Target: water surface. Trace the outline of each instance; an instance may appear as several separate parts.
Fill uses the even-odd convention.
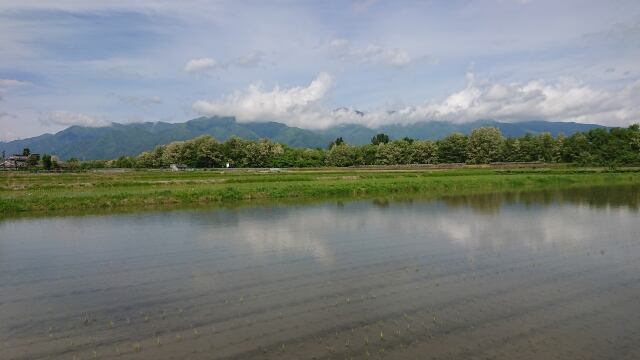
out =
[[[0,359],[431,359],[640,359],[640,188],[626,186],[443,198],[439,200],[330,202],[308,205],[277,205],[229,210],[176,211],[118,215],[1,220],[0,224]]]

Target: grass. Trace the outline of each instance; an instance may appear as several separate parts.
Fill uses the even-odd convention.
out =
[[[56,214],[73,212],[96,213],[103,211],[112,211],[201,206],[214,204],[224,205],[284,199],[356,198],[413,194],[424,196],[436,196],[539,189],[616,184],[640,184],[640,169],[556,168],[516,169],[465,168],[441,170],[321,169],[292,170],[283,172],[253,171],[197,171],[175,172],[152,170],[117,172],[48,173],[0,172],[0,217],[37,214]]]

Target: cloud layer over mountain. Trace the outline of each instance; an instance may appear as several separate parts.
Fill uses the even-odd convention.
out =
[[[366,113],[343,107],[333,111],[322,105],[333,82],[330,75],[322,73],[306,87],[300,86],[283,89],[277,86],[267,91],[259,84],[253,84],[247,89],[217,100],[197,100],[192,107],[199,114],[211,116],[234,116],[241,122],[270,121],[277,120],[291,126],[307,128],[324,128],[336,125],[355,123],[373,127],[390,124],[404,124],[422,121],[441,121],[464,122],[480,119],[493,119],[506,121],[537,120],[557,120],[614,125],[624,125],[635,120],[640,120],[640,81],[610,90],[599,89],[577,81],[566,80],[550,83],[540,80],[504,83],[476,80],[474,74],[467,74],[467,87],[450,94],[440,101],[426,101],[415,105],[400,107],[396,109],[376,109]]]

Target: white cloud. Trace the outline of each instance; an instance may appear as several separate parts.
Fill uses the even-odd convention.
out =
[[[114,93],[110,93],[110,95],[122,102],[138,106],[157,105],[163,104],[163,100],[157,96],[145,97],[129,95],[122,95]]]
[[[333,39],[328,44],[329,52],[334,56],[343,59],[350,59],[362,63],[379,64],[401,68],[411,63],[412,59],[410,55],[406,50],[398,48],[386,48],[379,45],[371,44],[362,48],[351,46],[348,40],[344,39]]]
[[[317,121],[330,120],[323,116],[323,112],[319,102],[327,93],[333,82],[331,76],[326,73],[321,73],[306,87],[294,87],[287,89],[281,89],[277,86],[271,91],[263,90],[260,84],[253,84],[245,91],[236,92],[222,100],[214,101],[198,100],[193,105],[193,109],[200,114],[208,115],[235,116],[239,122],[277,120],[294,126],[317,127],[327,126],[331,124],[316,123]]]
[[[240,67],[253,67],[257,66],[262,62],[264,55],[261,51],[256,51],[244,56],[240,57],[229,62],[229,65],[234,65]]]
[[[433,120],[442,120],[462,122],[480,119],[494,119],[508,121],[531,120],[571,121],[615,125],[625,125],[631,122],[640,120],[640,80],[622,88],[605,90],[596,88],[576,81],[564,80],[554,83],[537,80],[524,83],[493,83],[487,82],[477,83],[471,75],[466,88],[450,95],[441,102],[427,103],[414,107],[405,108],[399,112],[410,121],[426,119]]]
[[[522,83],[493,83],[486,81],[477,81],[472,74],[468,74],[468,84],[464,89],[450,94],[441,101],[428,101],[418,105],[405,107],[392,111],[384,108],[363,113],[346,108],[331,111],[321,105],[333,81],[328,74],[322,73],[307,87],[295,87],[288,89],[275,88],[267,92],[257,84],[251,85],[246,91],[237,92],[219,101],[198,101],[193,104],[193,110],[204,115],[236,116],[239,121],[277,121],[304,128],[324,128],[338,124],[355,123],[373,127],[389,124],[406,124],[424,121],[441,121],[466,122],[481,119],[492,119],[510,122],[530,120],[569,121],[621,126],[640,121],[640,81],[615,89],[598,89],[576,81],[564,80],[553,83],[538,80]]]
[[[184,67],[184,71],[188,73],[203,73],[218,69],[227,69],[231,67],[249,68],[258,66],[263,61],[264,55],[261,51],[255,51],[246,55],[223,62],[219,62],[212,58],[203,58],[190,60]]]
[[[0,79],[0,88],[18,87],[31,85],[31,83],[23,81],[12,79]]]
[[[96,127],[107,126],[112,123],[100,117],[91,116],[86,114],[69,112],[67,111],[54,111],[49,113],[44,117],[39,120],[45,125],[57,125],[68,126],[77,125],[91,127]]]
[[[216,68],[218,64],[216,60],[212,58],[201,58],[197,59],[193,59],[188,61],[183,70],[188,73],[196,73],[209,71]]]

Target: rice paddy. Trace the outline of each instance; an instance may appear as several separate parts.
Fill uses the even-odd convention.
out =
[[[442,197],[435,199],[330,200],[309,204],[273,204],[250,207],[114,214],[110,215],[21,218],[0,220],[0,354],[6,359],[467,359],[637,359],[640,355],[640,227],[639,219],[640,185],[620,185]]]
[[[435,198],[439,196],[573,187],[612,184],[640,184],[640,169],[633,168],[616,170],[575,168],[495,168],[482,167],[455,169],[324,169],[272,171],[262,169],[219,171],[194,171],[176,172],[147,170],[118,172],[100,171],[77,173],[44,173],[0,172],[0,217],[13,217],[23,215],[36,215],[79,214],[178,208],[245,205],[271,201],[313,201],[329,198],[358,199],[356,198],[415,196]]]

